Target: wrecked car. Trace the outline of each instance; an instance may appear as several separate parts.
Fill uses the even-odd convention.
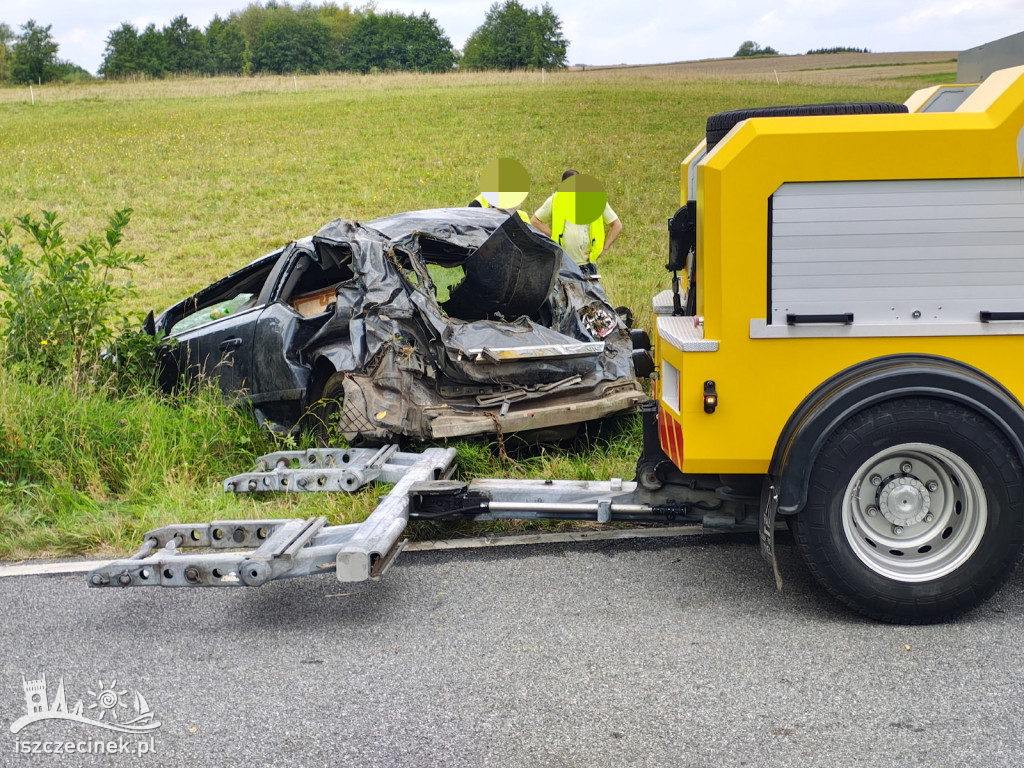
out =
[[[423,441],[478,434],[551,430],[633,410],[644,397],[633,370],[633,344],[623,319],[609,304],[598,282],[588,280],[554,242],[516,217],[494,209],[458,208],[404,213],[362,223],[337,219],[311,236],[286,245],[167,309],[148,328],[169,340],[161,348],[161,383],[167,390],[202,377],[215,377],[226,397],[248,400],[261,422],[278,431],[311,426],[325,442],[340,434],[352,445],[381,443],[402,436]]]

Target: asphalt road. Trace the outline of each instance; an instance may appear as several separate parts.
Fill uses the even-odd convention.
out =
[[[1024,764],[1024,680],[1020,651],[1024,636],[1024,574],[1019,574],[992,602],[956,623],[929,627],[886,626],[861,619],[835,604],[810,581],[789,541],[780,546],[785,589],[778,593],[753,537],[737,535],[403,554],[383,581],[351,588],[326,575],[245,590],[86,589],[84,575],[0,578],[0,765],[305,766],[547,766],[588,768],[634,766],[1012,766]],[[59,719],[32,722],[13,735],[8,727],[27,713],[23,683],[45,675],[51,707],[62,679],[69,709],[82,700],[86,716],[122,723],[134,714],[131,698],[140,691],[160,725],[144,737],[151,754],[23,754],[17,750],[119,737],[93,726]]]

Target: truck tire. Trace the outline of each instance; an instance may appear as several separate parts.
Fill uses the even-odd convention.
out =
[[[795,540],[811,572],[827,590],[845,604],[873,619],[896,623],[920,624],[947,620],[980,605],[1006,582],[1024,553],[1024,492],[1020,459],[1002,432],[978,413],[950,402],[921,397],[880,403],[851,417],[834,432],[817,456],[811,473],[806,506],[791,521]]]
[[[908,108],[903,104],[884,102],[854,102],[844,103],[781,106],[735,110],[718,113],[706,118],[706,135],[707,151],[711,150],[735,125],[744,120],[757,117],[783,117],[841,115],[908,113]]]

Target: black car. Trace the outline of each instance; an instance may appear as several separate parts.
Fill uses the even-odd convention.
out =
[[[608,302],[599,283],[584,276],[556,244],[517,217],[492,209],[462,208],[409,212],[362,223],[336,219],[314,234],[263,257],[163,312],[149,329],[167,336],[161,355],[161,382],[168,389],[201,376],[215,377],[226,396],[245,398],[270,428],[289,429],[306,422],[328,437],[341,433],[351,444],[377,443],[401,436],[424,440],[475,434],[549,430],[632,410],[644,397],[634,375],[630,331]]]

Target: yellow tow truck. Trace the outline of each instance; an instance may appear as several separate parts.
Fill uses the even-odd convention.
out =
[[[665,292],[656,301],[657,428],[668,462],[641,458],[639,481],[650,488],[702,475],[735,476],[723,485],[763,497],[762,531],[768,556],[776,513],[786,517],[809,569],[833,595],[863,613],[887,620],[930,621],[956,615],[985,599],[1004,583],[1021,557],[1024,538],[1024,433],[1022,336],[1024,329],[1024,67],[996,72],[979,85],[934,87],[914,93],[905,104],[814,105],[723,113],[708,119],[708,137],[682,162],[680,210],[670,221],[671,268],[684,274],[688,289]]]

